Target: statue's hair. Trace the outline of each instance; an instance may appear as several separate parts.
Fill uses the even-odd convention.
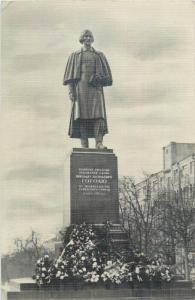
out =
[[[86,33],[90,33],[90,34],[92,37],[92,42],[94,42],[94,38],[92,32],[89,30],[84,30],[81,34],[79,40],[80,43],[83,44],[83,38]]]

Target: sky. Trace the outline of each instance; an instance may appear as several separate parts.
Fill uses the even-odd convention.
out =
[[[2,26],[2,44],[1,61],[2,69],[1,136],[1,161],[2,181],[1,202],[3,222],[2,252],[13,250],[12,240],[16,237],[25,237],[32,229],[42,234],[43,238],[50,238],[62,225],[62,208],[65,202],[67,216],[65,220],[68,225],[69,204],[62,193],[69,177],[62,174],[72,148],[81,146],[79,140],[69,138],[67,133],[70,115],[70,102],[67,89],[62,83],[65,66],[69,55],[81,47],[78,40],[81,32],[85,29],[90,29],[94,35],[94,48],[103,52],[109,61],[113,76],[113,86],[104,88],[108,121],[109,134],[104,137],[105,146],[113,149],[118,158],[119,175],[132,175],[138,182],[143,176],[143,172],[152,173],[162,169],[162,147],[172,142],[195,142],[195,108],[194,93],[195,63],[194,58],[195,36],[194,29],[195,17],[193,0],[117,0],[91,1],[85,0],[63,1],[38,1],[20,1],[2,2],[1,20]],[[94,148],[94,141],[90,140],[90,146]]]

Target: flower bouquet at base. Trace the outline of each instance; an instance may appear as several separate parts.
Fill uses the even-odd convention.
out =
[[[109,247],[104,247],[103,238],[97,236],[92,225],[88,225],[85,223],[73,226],[69,232],[68,241],[64,246],[63,250],[57,259],[53,263],[47,254],[37,261],[36,268],[34,277],[39,287],[52,286],[67,289],[67,288],[80,289],[84,287],[103,286],[107,288],[116,288],[120,287],[137,288],[161,288],[162,285],[169,284],[173,279],[173,273],[170,267],[163,264],[162,260],[155,259],[151,260],[142,253],[134,252],[131,250],[117,252],[112,246],[112,241],[109,239]]]

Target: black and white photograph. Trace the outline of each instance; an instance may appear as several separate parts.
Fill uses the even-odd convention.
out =
[[[1,299],[6,300],[184,300],[195,300],[195,0],[56,0],[16,0],[12,1],[1,1],[1,201]]]

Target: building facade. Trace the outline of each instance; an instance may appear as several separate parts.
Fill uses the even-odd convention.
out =
[[[167,191],[171,190],[178,191],[180,187],[187,193],[189,197],[194,197],[195,185],[195,143],[180,143],[172,142],[163,148],[163,169],[156,173],[150,174],[148,178],[150,183],[151,191],[152,196],[154,197],[161,193],[165,188]],[[143,198],[146,193],[146,180],[144,180],[136,185],[141,199]]]

